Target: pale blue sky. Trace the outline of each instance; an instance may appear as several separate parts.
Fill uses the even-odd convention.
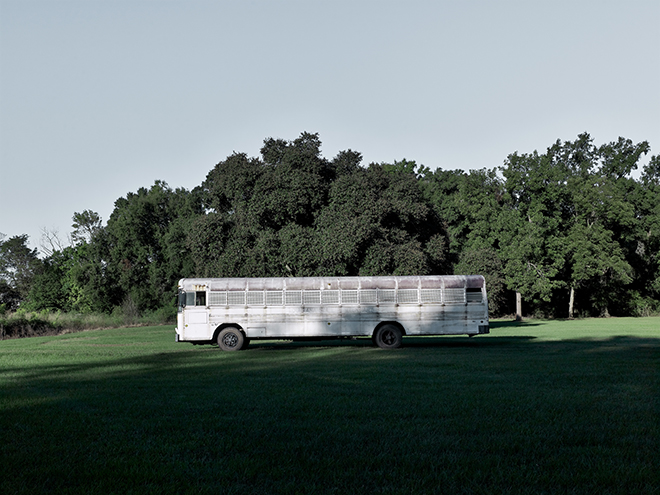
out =
[[[29,233],[32,247],[39,247],[40,229],[57,230],[65,240],[74,211],[95,210],[107,221],[116,199],[160,179],[175,187],[191,188],[200,184],[213,166],[236,150],[256,157],[265,137],[294,139],[303,131],[319,133],[327,159],[348,148],[364,153],[364,163],[410,159],[434,169],[467,169],[499,167],[510,152],[543,151],[557,139],[571,140],[586,130],[599,144],[625,137],[637,142],[649,140],[653,154],[660,154],[660,6],[659,0],[486,1],[318,1],[0,0],[0,232],[10,235]]]

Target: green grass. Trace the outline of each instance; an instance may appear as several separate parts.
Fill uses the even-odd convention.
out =
[[[660,318],[564,321],[492,322],[492,334],[478,337],[408,338],[401,350],[385,351],[372,347],[368,340],[330,342],[326,344],[254,342],[246,352],[222,353],[216,347],[174,343],[173,326],[105,330],[0,342],[0,493],[377,493],[388,494],[465,493],[660,494]]]

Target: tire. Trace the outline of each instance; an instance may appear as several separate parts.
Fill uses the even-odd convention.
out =
[[[232,327],[227,327],[220,332],[218,336],[217,341],[219,348],[224,351],[237,351],[243,349],[245,342],[245,336],[239,329]]]
[[[384,349],[392,349],[399,348],[402,343],[402,333],[399,327],[390,323],[379,328],[375,333],[373,339],[377,346]]]

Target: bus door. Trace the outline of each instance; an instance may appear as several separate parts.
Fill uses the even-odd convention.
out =
[[[209,338],[209,320],[208,316],[209,310],[207,303],[207,296],[205,288],[198,287],[199,290],[185,292],[185,304],[183,313],[184,319],[184,335],[186,340],[205,340]]]

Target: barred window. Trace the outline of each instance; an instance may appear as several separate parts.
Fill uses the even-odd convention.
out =
[[[377,289],[366,289],[359,291],[360,296],[360,304],[377,304]]]
[[[212,305],[223,305],[223,306],[227,304],[227,293],[226,291],[223,291],[219,292],[210,292],[209,295],[209,304]]]
[[[320,291],[318,290],[304,290],[303,293],[303,304],[307,305],[310,304],[320,304],[321,300]]]
[[[342,290],[341,293],[341,300],[342,304],[357,304],[358,302],[358,291],[356,290]]]
[[[321,292],[321,302],[324,304],[339,304],[339,290],[325,290]]]
[[[421,303],[442,303],[442,289],[421,289]]]
[[[285,304],[288,305],[302,305],[302,292],[300,291],[286,291],[285,294]]]
[[[229,291],[227,294],[227,301],[228,305],[245,305],[245,291]]]
[[[263,306],[264,304],[264,292],[262,291],[248,291],[247,294],[247,301],[248,305],[259,305]]]
[[[398,302],[401,304],[411,303],[415,304],[418,303],[418,289],[398,289]]]
[[[281,305],[283,304],[283,291],[266,291],[265,295],[266,297],[266,305],[270,306]]]
[[[385,289],[380,289],[382,290],[378,290],[378,302],[381,303],[396,303],[396,292],[395,290]]]
[[[444,300],[445,304],[460,304],[465,303],[465,289],[449,288],[451,289],[445,289],[444,294]]]

